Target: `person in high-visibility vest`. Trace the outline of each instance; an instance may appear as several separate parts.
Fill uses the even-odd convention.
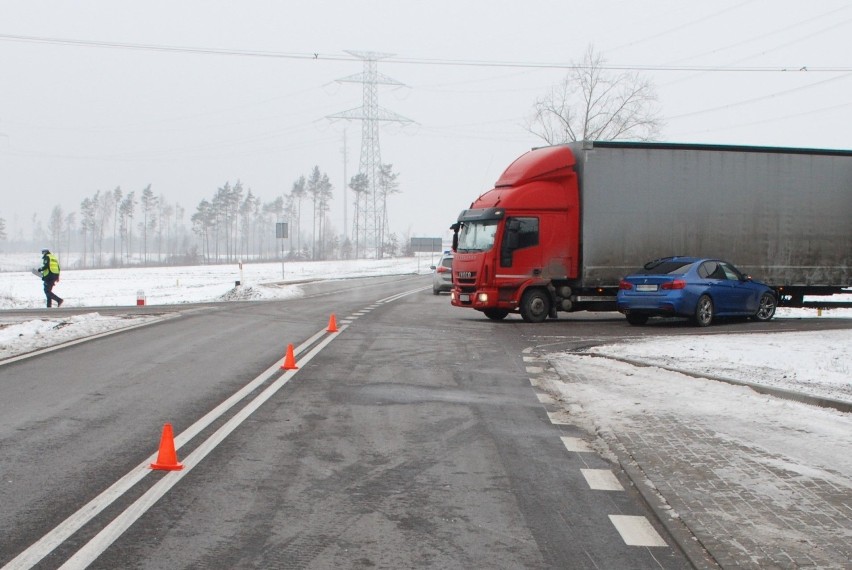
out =
[[[48,309],[52,306],[52,302],[56,301],[58,307],[62,307],[63,299],[57,296],[52,290],[55,285],[59,280],[60,268],[58,258],[46,248],[42,250],[43,260],[43,264],[40,269],[44,285],[44,290]]]

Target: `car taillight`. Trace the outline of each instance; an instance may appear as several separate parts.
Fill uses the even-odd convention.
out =
[[[672,280],[674,281],[664,283],[659,287],[663,290],[678,290],[686,288],[686,281],[679,279]]]
[[[627,281],[625,280],[621,280],[619,284],[619,289],[622,290],[629,290],[633,289],[633,285]]]
[[[449,271],[449,269],[443,266],[439,266],[436,270],[437,273],[444,273],[448,271]]]

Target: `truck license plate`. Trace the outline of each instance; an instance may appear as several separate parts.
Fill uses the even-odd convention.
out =
[[[459,296],[459,300],[462,302],[470,302],[470,295],[468,294],[460,294]]]
[[[654,292],[658,290],[658,286],[653,284],[637,284],[635,289],[639,292]]]

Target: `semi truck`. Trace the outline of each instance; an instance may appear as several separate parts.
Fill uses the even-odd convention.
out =
[[[601,141],[587,141],[531,149],[508,166],[491,189],[474,200],[453,225],[453,271],[452,306],[478,310],[494,321],[516,312],[527,322],[540,322],[561,312],[615,310],[620,279],[653,259],[677,255],[725,259],[774,289],[779,306],[814,306],[813,297],[852,292],[852,155],[852,151],[785,148]]]

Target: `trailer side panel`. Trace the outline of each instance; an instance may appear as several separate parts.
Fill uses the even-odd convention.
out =
[[[756,278],[776,286],[852,286],[852,153],[825,151],[786,151],[775,149],[612,143],[572,144],[580,174],[582,279],[585,286],[611,286],[650,259],[674,255],[706,256],[727,259]]]

